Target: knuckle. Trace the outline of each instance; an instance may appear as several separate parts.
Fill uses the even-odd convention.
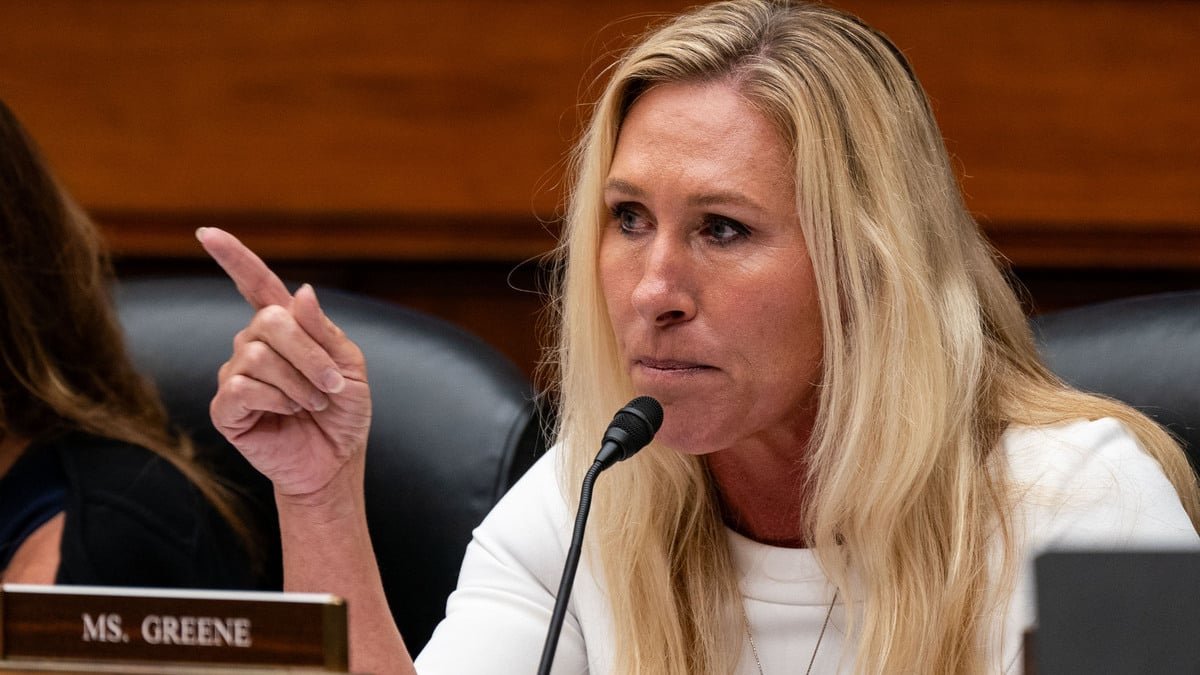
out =
[[[225,389],[230,398],[235,399],[245,397],[253,388],[254,384],[254,380],[242,374],[238,373],[231,376],[226,382]]]
[[[233,347],[235,351],[242,345],[252,340],[253,340],[249,326],[239,331],[234,335],[233,342]]]
[[[290,326],[293,321],[291,314],[284,307],[277,305],[269,305],[259,310],[254,320],[268,330],[283,328]]]
[[[264,366],[273,359],[274,352],[269,346],[262,342],[257,340],[246,343],[241,350],[242,358],[246,368],[254,368]]]
[[[219,429],[224,429],[230,425],[231,415],[230,411],[234,404],[230,400],[229,396],[219,391],[209,404],[209,412],[210,418],[215,426]]]

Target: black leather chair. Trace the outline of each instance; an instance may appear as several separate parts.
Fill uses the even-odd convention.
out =
[[[1033,329],[1049,367],[1066,381],[1083,390],[1106,395],[1134,406],[1168,428],[1183,444],[1194,469],[1200,469],[1200,380],[1196,377],[1200,364],[1200,291],[1182,291],[1147,295],[1104,302],[1046,314],[1033,318]]]
[[[420,650],[441,617],[473,528],[544,449],[541,421],[530,382],[509,360],[474,336],[442,320],[401,307],[329,289],[317,289],[324,310],[364,351],[373,394],[374,418],[368,448],[366,487],[368,518],[384,584],[396,621],[414,653]],[[233,337],[253,314],[229,280],[214,278],[125,279],[115,290],[117,305],[135,361],[155,380],[175,422],[193,437],[220,472],[246,488],[246,501],[261,532],[267,557],[263,588],[279,588],[280,581],[277,522],[270,487],[212,427],[207,410],[216,388],[217,369],[230,355]]]

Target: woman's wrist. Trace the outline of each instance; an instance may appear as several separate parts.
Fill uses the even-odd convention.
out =
[[[361,453],[341,468],[330,481],[317,490],[304,493],[288,493],[276,487],[274,495],[281,523],[294,520],[312,526],[326,526],[343,527],[359,518],[365,520],[364,473]]]

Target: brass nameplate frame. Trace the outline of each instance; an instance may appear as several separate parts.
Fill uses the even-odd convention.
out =
[[[348,672],[348,645],[346,605],[339,597],[321,594],[151,589],[139,588],[5,584],[0,589],[0,658],[4,661],[59,661],[218,665],[224,667],[311,669],[339,672]]]

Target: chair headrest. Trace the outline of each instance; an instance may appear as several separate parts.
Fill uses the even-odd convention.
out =
[[[1104,302],[1042,315],[1033,319],[1033,329],[1048,366],[1067,382],[1085,391],[1106,395],[1134,406],[1168,428],[1184,445],[1194,467],[1200,467],[1200,297],[1200,290],[1148,295]]]

